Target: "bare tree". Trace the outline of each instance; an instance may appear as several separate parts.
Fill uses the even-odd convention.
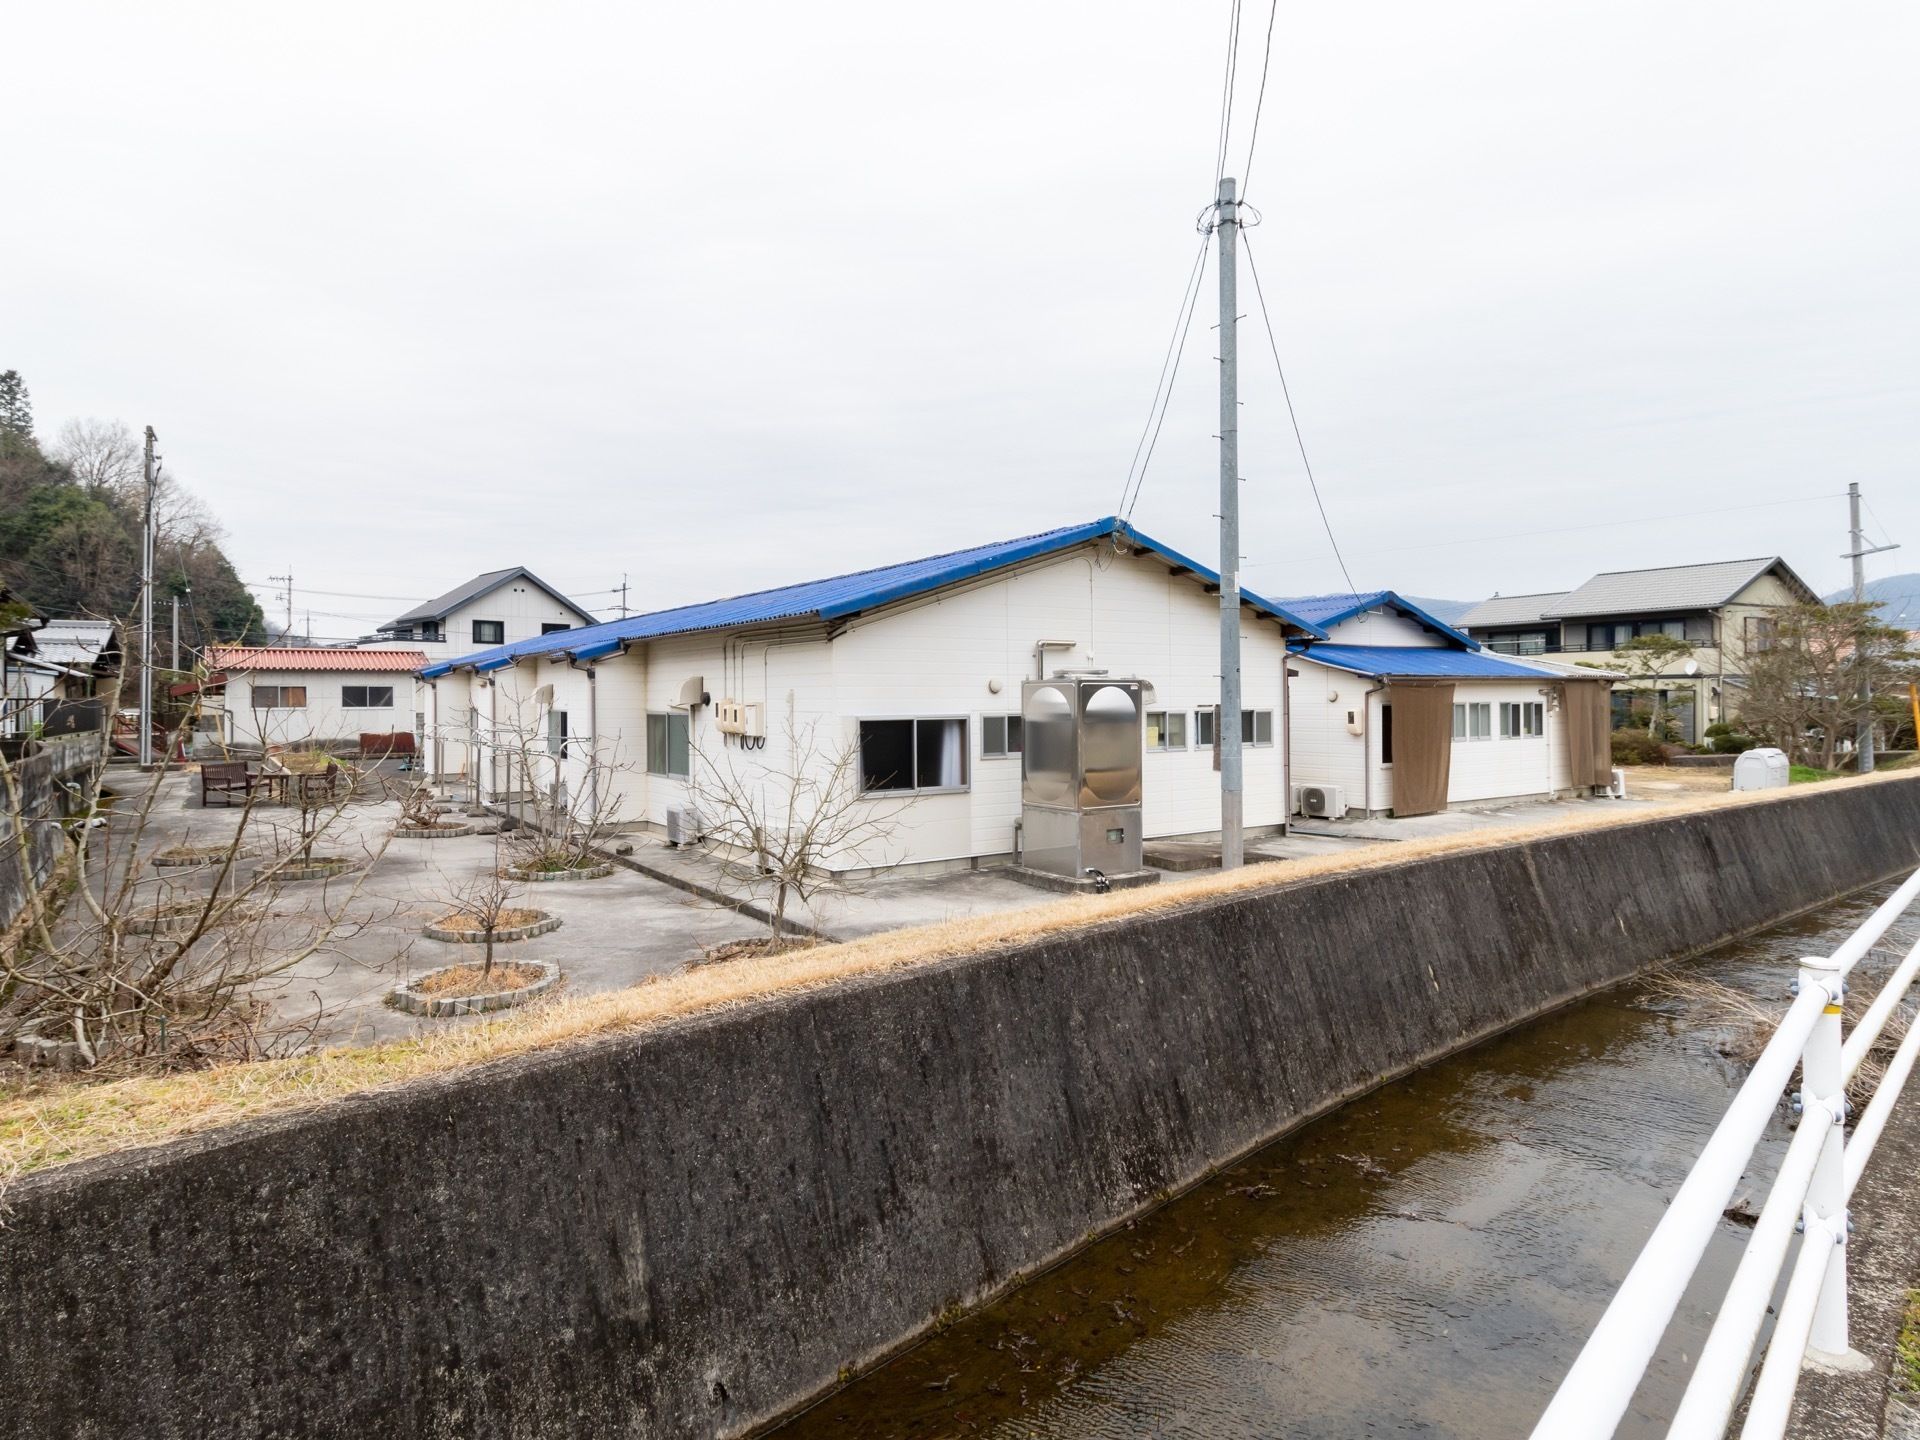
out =
[[[67,467],[78,482],[91,491],[121,494],[137,491],[143,481],[144,451],[142,440],[126,422],[74,417],[63,426],[52,448],[52,458]]]
[[[1906,632],[1883,625],[1870,603],[1796,606],[1779,613],[1768,645],[1749,650],[1740,716],[1750,731],[1788,752],[1795,760],[1833,770],[1840,742],[1864,720],[1894,706],[1920,668],[1920,657]]]
[[[483,960],[481,973],[483,978],[491,976],[494,963],[494,949],[498,932],[520,922],[520,909],[515,902],[520,898],[521,888],[512,879],[502,857],[500,843],[496,837],[494,863],[466,880],[449,884],[442,896],[452,915],[466,920],[482,934]]]
[[[60,825],[63,846],[54,886],[37,886],[29,864],[29,831],[58,821],[27,814],[16,769],[0,754],[0,790],[7,803],[1,856],[18,867],[30,901],[17,934],[0,947],[0,1028],[70,1040],[86,1066],[116,1055],[175,1065],[274,1053],[310,1039],[314,1022],[273,1013],[265,998],[314,957],[340,958],[339,945],[370,921],[357,902],[379,847],[367,852],[367,866],[342,892],[321,892],[295,915],[281,915],[271,904],[285,870],[311,855],[314,841],[343,827],[352,786],[303,818],[299,843],[256,866],[242,867],[263,832],[262,811],[274,803],[262,789],[249,790],[239,812],[218,822],[233,827],[215,846],[193,847],[198,869],[163,872],[154,867],[160,805],[176,772],[169,758],[140,780],[140,789],[103,806],[103,766],[96,766],[78,793],[78,808],[91,822]]]
[[[744,894],[761,900],[774,938],[787,934],[787,913],[793,901],[809,907],[819,896],[856,890],[853,872],[873,873],[891,866],[872,857],[894,835],[903,804],[861,792],[857,746],[822,744],[813,723],[797,727],[789,722],[785,728],[784,759],[773,763],[759,758],[769,752],[728,749],[719,763],[697,752],[694,792],[706,842],[718,851],[730,881]]]
[[[1610,661],[1604,665],[1582,662],[1582,666],[1619,671],[1625,678],[1623,682],[1633,696],[1646,702],[1647,731],[1656,738],[1662,738],[1663,721],[1660,679],[1667,678],[1672,668],[1692,656],[1694,647],[1684,640],[1664,634],[1656,633],[1632,638],[1616,648]]]

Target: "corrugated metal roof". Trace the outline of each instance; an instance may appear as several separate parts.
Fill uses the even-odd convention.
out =
[[[56,618],[30,633],[31,653],[53,664],[89,668],[100,659],[103,651],[119,648],[116,629],[113,622],[103,620]]]
[[[1536,594],[1492,597],[1475,606],[1459,619],[1458,625],[1467,629],[1535,624],[1544,622],[1548,611],[1571,592],[1543,592]]]
[[[524,567],[517,566],[491,572],[486,572],[398,617],[381,628],[385,629],[410,625],[422,620],[442,619],[459,606],[479,598],[516,579],[524,578],[572,609],[580,617],[591,623],[593,616]]]
[[[1371,609],[1385,607],[1396,611],[1468,649],[1478,648],[1479,642],[1421,607],[1388,589],[1366,592],[1346,592],[1322,595],[1281,597],[1274,602],[1292,613],[1323,627],[1336,624]]]
[[[1572,618],[1704,609],[1726,604],[1759,577],[1777,568],[1788,585],[1801,591],[1804,601],[1818,598],[1779,556],[1602,573],[1566,595],[1549,613],[1547,618]]]
[[[213,670],[245,671],[415,672],[426,664],[425,653],[417,650],[340,649],[334,648],[214,647],[209,652],[208,665]]]
[[[550,655],[597,659],[621,644],[693,632],[737,628],[788,620],[830,620],[844,617],[1112,535],[1154,553],[1208,585],[1219,583],[1215,571],[1165,546],[1112,516],[1100,520],[897,564],[598,624],[482,650],[428,667],[423,672],[429,679],[457,668],[487,669],[528,656]],[[1251,592],[1241,592],[1247,605],[1318,638],[1324,630]]]
[[[1553,672],[1484,651],[1466,651],[1441,647],[1352,645],[1315,643],[1294,649],[1296,657],[1359,674],[1377,677],[1552,680],[1558,676]]]

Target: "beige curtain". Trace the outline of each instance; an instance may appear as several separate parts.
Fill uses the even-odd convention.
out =
[[[1561,702],[1566,724],[1572,787],[1576,789],[1608,785],[1611,780],[1611,681],[1567,681],[1561,687]]]
[[[1393,684],[1384,693],[1384,701],[1393,707],[1393,756],[1392,811],[1400,817],[1433,813],[1445,810],[1449,791],[1454,687],[1450,684],[1417,685]]]

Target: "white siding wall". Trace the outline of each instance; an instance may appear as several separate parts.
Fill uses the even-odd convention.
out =
[[[1365,612],[1327,628],[1331,643],[1362,645],[1422,646],[1431,647],[1446,645],[1447,641],[1415,621],[1394,613],[1382,610]]]
[[[1007,855],[1020,809],[1020,759],[981,757],[981,716],[1019,713],[1021,682],[1034,674],[1034,646],[1040,639],[1069,641],[1073,648],[1048,652],[1048,672],[1095,668],[1152,682],[1150,708],[1187,714],[1188,749],[1146,754],[1143,822],[1149,838],[1218,830],[1218,785],[1209,750],[1193,743],[1193,713],[1217,700],[1218,602],[1189,576],[1173,577],[1157,558],[1094,556],[1082,550],[853,620],[830,640],[821,626],[736,637],[720,632],[654,641],[596,665],[601,754],[619,746],[623,821],[664,825],[667,809],[694,801],[687,781],[645,774],[647,713],[667,711],[687,678],[700,674],[711,697],[764,704],[768,742],[763,750],[745,751],[717,732],[710,707],[695,713],[691,739],[703,762],[747,775],[788,770],[787,729],[811,730],[823,756],[855,743],[861,719],[961,717],[967,722],[968,785],[965,791],[875,802],[899,811],[892,838],[849,864],[918,863]],[[1281,710],[1285,653],[1281,630],[1270,621],[1249,621],[1242,656],[1246,707],[1273,711],[1274,744],[1246,750],[1246,821],[1250,828],[1284,824],[1287,793]],[[587,731],[585,677],[561,664],[529,662],[495,676],[501,687],[550,684],[575,736]],[[465,704],[466,677],[448,676],[438,683],[447,712]],[[489,707],[483,680],[472,687],[483,717]],[[501,689],[502,719],[511,709]]]
[[[1569,794],[1571,778],[1563,715],[1558,709],[1550,678],[1539,681],[1455,681],[1455,703],[1488,703],[1491,739],[1452,741],[1448,802],[1453,805],[1514,798]],[[1367,719],[1365,738],[1348,733],[1347,718],[1374,682],[1295,657],[1299,678],[1293,681],[1294,767],[1296,783],[1342,785],[1349,810],[1359,812],[1368,802],[1363,764],[1372,767],[1371,808],[1378,813],[1392,808],[1393,767],[1380,762],[1382,691],[1366,697]],[[1539,738],[1501,738],[1499,705],[1504,702],[1543,703],[1546,734]]]
[[[413,732],[412,678],[408,673],[329,671],[313,672],[230,672],[223,701],[229,740],[244,745],[291,744],[314,740],[356,739],[362,733]],[[303,708],[255,710],[251,692],[255,685],[305,686],[308,700]],[[345,686],[385,686],[394,692],[393,707],[381,709],[345,708],[341,699]]]

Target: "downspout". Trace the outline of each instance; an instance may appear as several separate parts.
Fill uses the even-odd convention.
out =
[[[428,758],[429,772],[426,782],[431,785],[440,783],[443,767],[442,741],[440,731],[440,706],[436,679],[428,681],[430,712],[431,710],[429,735],[431,748]]]
[[[597,823],[599,814],[599,777],[597,760],[598,740],[597,717],[597,670],[593,664],[588,664],[585,670],[588,686],[588,764],[587,769],[590,824]]]
[[[1280,831],[1282,837],[1290,833],[1292,808],[1291,803],[1291,680],[1298,674],[1290,669],[1291,652],[1286,647],[1284,627],[1282,633],[1281,738],[1281,800],[1282,816]]]
[[[1049,650],[1071,650],[1078,643],[1074,641],[1050,640],[1040,640],[1035,643],[1033,650],[1036,664],[1035,680],[1044,680],[1048,678],[1045,672],[1045,652]]]
[[[1373,813],[1372,796],[1372,783],[1374,764],[1372,757],[1371,734],[1371,697],[1387,689],[1386,681],[1380,680],[1363,693],[1361,710],[1363,754],[1363,816],[1370,819]]]

